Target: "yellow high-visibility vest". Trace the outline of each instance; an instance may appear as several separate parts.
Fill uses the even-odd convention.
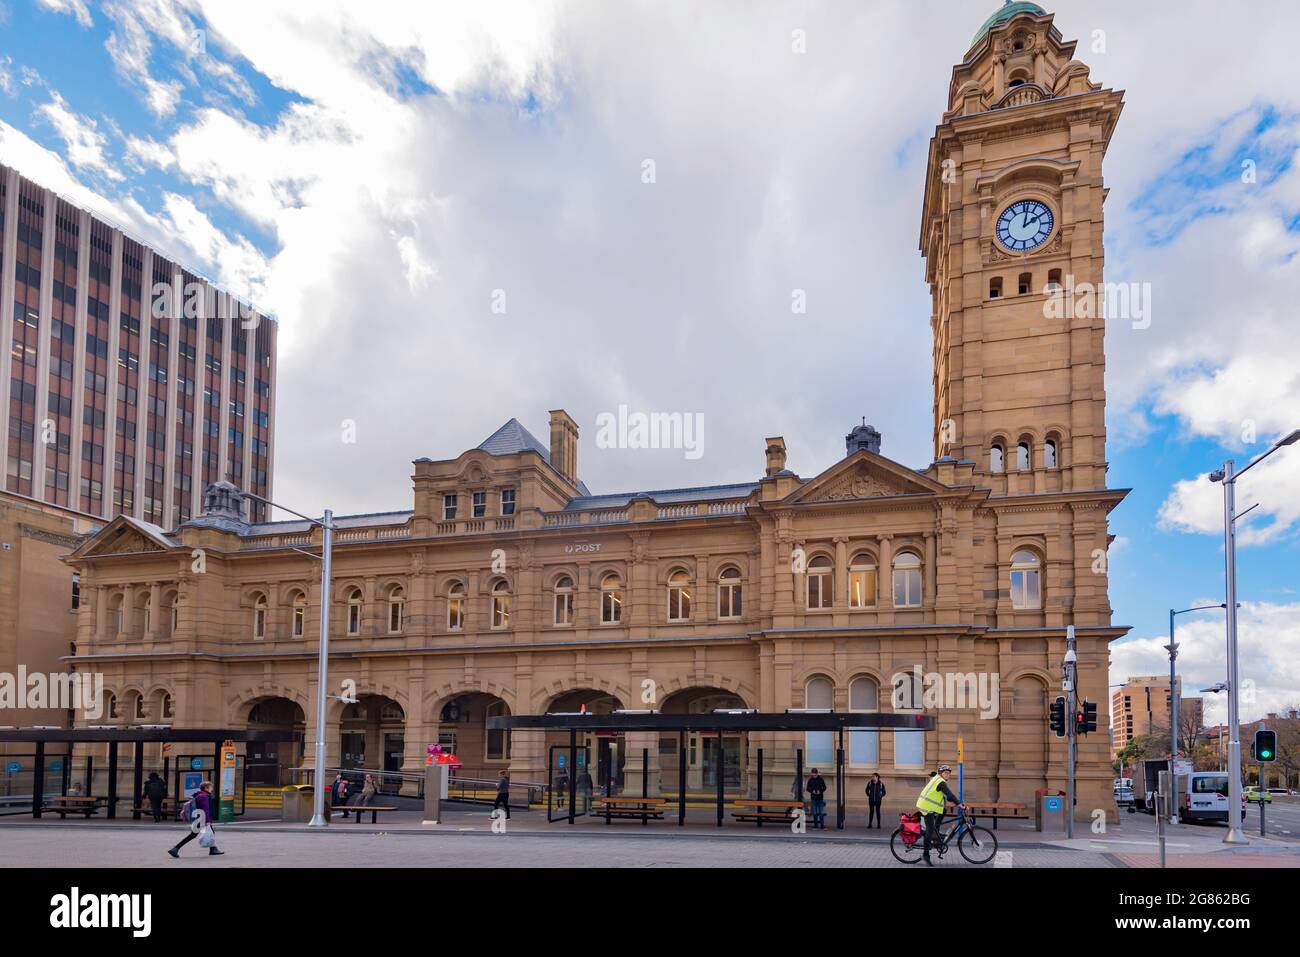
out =
[[[939,792],[939,788],[944,782],[942,776],[936,774],[925,786],[918,797],[916,803],[917,809],[923,813],[930,813],[943,814],[945,810],[945,797]]]

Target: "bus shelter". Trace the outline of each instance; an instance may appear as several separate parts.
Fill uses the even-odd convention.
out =
[[[623,711],[606,714],[575,712],[496,716],[487,720],[489,730],[569,732],[568,746],[557,746],[567,752],[568,775],[565,783],[568,824],[573,824],[577,817],[578,775],[580,747],[578,741],[579,734],[641,732],[674,733],[678,734],[678,788],[677,815],[679,827],[685,824],[687,800],[686,734],[690,733],[716,736],[716,754],[723,754],[723,735],[747,732],[829,732],[838,734],[835,763],[837,829],[845,827],[845,731],[933,731],[935,719],[932,715],[899,713],[796,711],[766,713],[750,710],[725,710],[708,713],[667,714],[656,711]],[[724,823],[724,774],[718,773],[716,777],[716,818],[719,828]],[[756,799],[763,800],[764,780],[764,753],[757,749]],[[648,755],[642,753],[642,797],[648,797],[649,784]],[[795,781],[803,782],[803,750],[796,749]],[[548,755],[548,786],[553,764]]]
[[[62,763],[63,791],[67,792],[72,745],[79,743],[107,744],[108,755],[107,794],[105,800],[106,817],[115,819],[118,800],[118,768],[119,746],[126,744],[134,748],[134,762],[132,784],[132,817],[140,819],[143,792],[144,748],[146,743],[188,744],[212,747],[213,769],[220,768],[220,753],[224,742],[241,743],[294,741],[295,733],[290,731],[235,729],[178,729],[168,726],[116,728],[0,728],[0,742],[32,745],[32,817],[40,819],[46,804],[46,767],[48,757],[53,756]],[[49,755],[47,747],[66,745],[67,755]]]

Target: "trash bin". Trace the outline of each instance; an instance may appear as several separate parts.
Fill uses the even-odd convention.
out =
[[[1064,791],[1040,788],[1035,791],[1035,819],[1036,831],[1041,831],[1066,833],[1066,796]]]
[[[312,819],[314,799],[314,787],[310,785],[292,785],[282,788],[282,821],[296,823],[308,823]]]

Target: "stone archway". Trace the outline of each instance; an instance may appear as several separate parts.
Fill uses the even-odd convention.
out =
[[[686,780],[687,793],[715,794],[720,773],[725,793],[738,795],[746,793],[749,743],[747,733],[724,734],[720,762],[716,736],[697,732],[689,732],[683,736],[665,733],[656,743],[657,761],[652,759],[652,769],[657,766],[661,781],[661,792],[676,798],[680,779],[680,747],[684,745],[687,769]],[[733,691],[720,687],[701,686],[682,688],[671,693],[663,700],[660,710],[666,714],[708,714],[718,710],[744,709],[748,707],[744,699]]]
[[[488,730],[487,721],[490,717],[509,716],[512,712],[507,702],[498,696],[483,691],[467,691],[444,702],[434,718],[437,730],[437,742],[447,751],[457,754],[462,766],[455,774],[459,777],[482,780],[491,783],[501,771],[509,768],[512,755],[512,734],[507,730]]]
[[[250,742],[245,745],[245,786],[250,787],[278,787],[292,783],[290,769],[302,766],[305,746],[306,716],[304,709],[298,702],[282,696],[266,695],[244,703],[240,709],[240,723],[248,730],[287,732],[295,735],[291,741]]]
[[[578,745],[585,750],[577,756],[578,767],[568,768],[566,752],[551,753],[552,746],[568,747],[570,737],[568,731],[549,731],[545,733],[546,760],[550,765],[549,774],[559,790],[563,791],[570,774],[577,774],[577,790],[585,794],[604,793],[617,794],[623,791],[629,758],[628,735],[600,732],[578,734]],[[544,711],[554,713],[581,712],[608,714],[626,707],[623,700],[610,691],[600,688],[581,687],[566,689],[552,696]]]
[[[405,758],[406,711],[397,700],[384,694],[358,693],[356,703],[344,703],[338,715],[339,767],[355,787],[360,787],[367,772],[376,775],[381,791],[397,793],[403,786],[401,774]]]

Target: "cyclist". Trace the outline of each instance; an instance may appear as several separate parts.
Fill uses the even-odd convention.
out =
[[[945,812],[946,800],[964,809],[964,805],[948,786],[947,781],[952,772],[951,766],[945,764],[939,766],[922,790],[916,801],[916,807],[923,817],[924,827],[923,857],[927,866],[934,866],[930,856],[931,845],[939,845],[939,830]]]

